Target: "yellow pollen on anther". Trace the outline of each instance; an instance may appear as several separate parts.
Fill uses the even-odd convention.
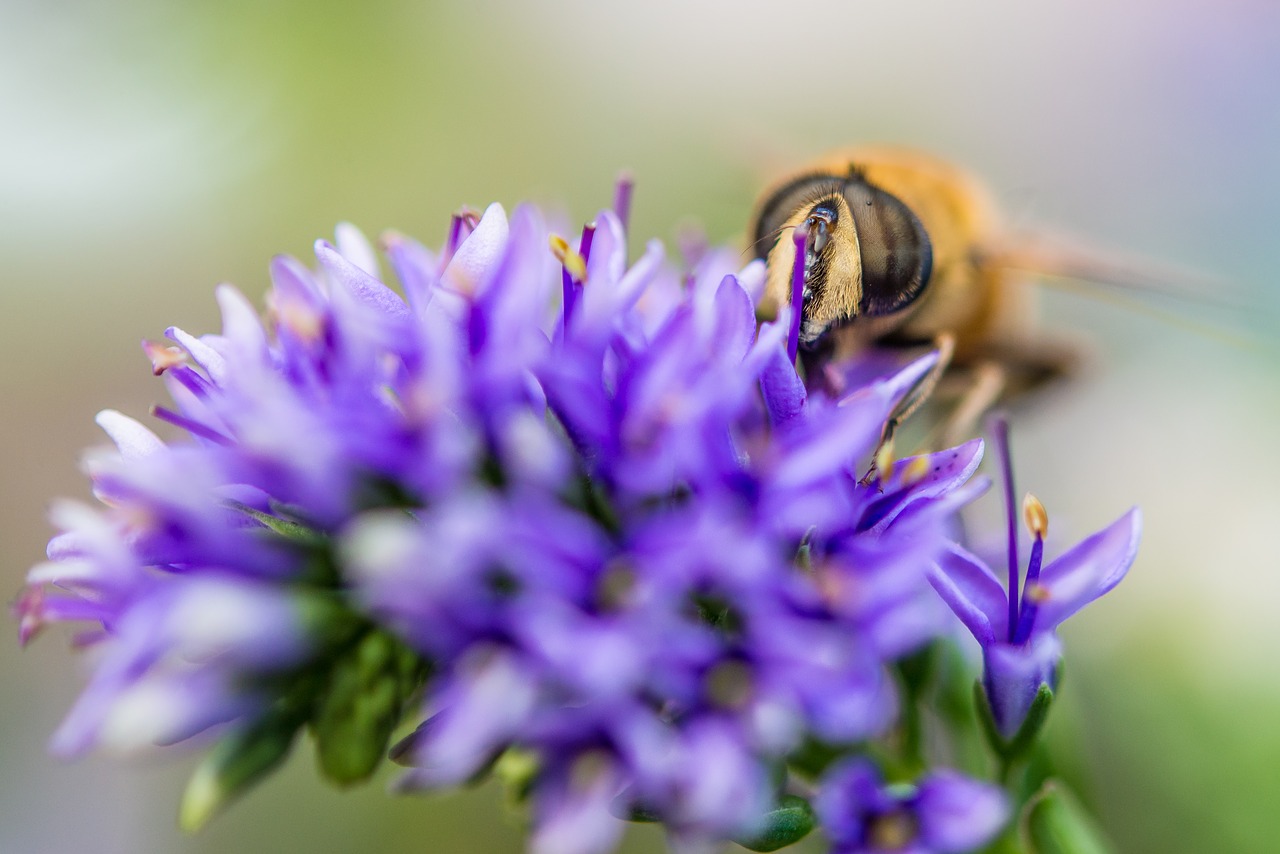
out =
[[[1043,540],[1047,534],[1047,528],[1048,524],[1047,513],[1042,503],[1032,493],[1026,493],[1023,504],[1023,511],[1024,523],[1032,535]]]
[[[586,261],[581,254],[571,248],[566,240],[558,235],[552,234],[550,238],[550,247],[553,254],[564,267],[574,281],[584,284],[586,283]]]
[[[910,485],[922,480],[928,473],[932,462],[928,456],[918,456],[909,461],[902,474],[902,480],[904,485]]]
[[[185,363],[187,359],[186,351],[176,347],[172,347],[148,340],[143,342],[144,350],[152,365],[154,375],[159,376],[169,369]]]
[[[324,324],[323,317],[318,313],[299,301],[290,300],[275,306],[275,313],[279,323],[299,339],[308,343],[317,341],[322,337]]]
[[[874,462],[881,480],[887,479],[892,469],[894,458],[894,444],[892,438],[883,443],[877,451]]]
[[[1037,582],[1032,582],[1026,585],[1024,593],[1024,598],[1038,605],[1048,601],[1051,597],[1051,592],[1047,587]]]

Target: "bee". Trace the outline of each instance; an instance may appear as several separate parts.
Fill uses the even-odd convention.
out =
[[[1031,290],[1024,285],[1028,268],[1072,276],[1071,262],[1009,238],[985,189],[965,172],[934,157],[902,149],[870,148],[837,152],[767,188],[754,212],[748,236],[753,252],[768,265],[762,309],[775,312],[790,302],[796,243],[791,237],[795,228],[806,232],[800,338],[802,363],[810,373],[823,363],[873,348],[936,348],[940,359],[895,411],[885,426],[881,448],[892,442],[896,428],[931,396],[945,377],[953,403],[934,429],[941,441],[952,441],[969,432],[985,412],[1068,374],[1078,361],[1079,346],[1036,332]]]

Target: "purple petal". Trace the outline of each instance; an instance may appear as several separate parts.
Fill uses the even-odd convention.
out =
[[[248,358],[263,358],[267,351],[267,337],[257,312],[252,305],[239,290],[230,285],[222,284],[214,292],[223,317],[223,336],[235,349]]]
[[[1061,657],[1061,642],[1051,632],[1032,635],[1028,643],[1016,646],[999,642],[984,646],[984,685],[998,729],[1004,737],[1011,738],[1021,726],[1041,686],[1048,685],[1051,689],[1056,688],[1056,670]]]
[[[1008,801],[1002,790],[996,786],[968,778],[954,772],[944,770],[932,773],[921,781],[916,801],[917,819],[923,849],[944,853],[972,851],[981,847],[991,840],[1007,822],[1011,813]]]
[[[224,357],[204,341],[191,335],[178,327],[170,327],[166,332],[166,336],[180,345],[190,354],[193,360],[203,368],[211,381],[219,386],[223,385],[227,377],[226,363]]]
[[[94,421],[104,430],[116,445],[122,457],[128,460],[141,459],[164,448],[164,442],[150,430],[135,420],[115,410],[108,409],[99,412]]]
[[[355,226],[348,222],[341,222],[335,228],[335,239],[338,252],[354,266],[375,279],[379,278],[379,268],[376,254],[365,235]]]
[[[929,582],[955,614],[979,642],[985,646],[1007,636],[1007,611],[1008,597],[1002,585],[989,568],[976,557],[958,546],[952,546],[939,560],[930,573]]]
[[[885,486],[886,493],[872,503],[859,526],[874,532],[883,531],[902,513],[915,503],[947,495],[967,481],[980,464],[983,454],[983,442],[978,438],[957,447],[918,457],[901,460],[895,463]],[[905,474],[920,466],[924,466],[922,476],[908,483],[902,482]]]
[[[587,276],[588,288],[593,283],[607,283],[612,286],[623,278],[626,268],[626,257],[627,245],[626,238],[621,222],[611,210],[603,210],[598,215],[595,221],[596,228],[587,265]]]
[[[881,778],[874,765],[866,759],[845,759],[832,766],[823,777],[819,791],[813,805],[825,833],[836,843],[852,843],[860,841],[864,834],[865,822],[868,815],[892,806],[881,791]]]
[[[614,849],[626,826],[611,814],[609,806],[617,793],[618,775],[615,768],[610,764],[595,770],[590,779],[581,780],[582,774],[574,774],[572,768],[564,771],[571,778],[557,790],[545,791],[550,786],[540,786],[535,806],[536,817],[529,845],[530,854],[603,854]],[[581,757],[585,761],[591,762],[593,757]]]
[[[408,319],[409,313],[408,307],[400,296],[364,270],[350,261],[324,240],[318,240],[315,245],[315,253],[323,268],[342,286],[362,303],[391,319]]]
[[[890,408],[916,387],[929,371],[936,363],[939,355],[937,351],[933,351],[915,360],[889,377],[862,387],[841,399],[841,404],[857,401],[865,398],[872,397],[883,400]]]
[[[810,418],[805,426],[808,435],[792,445],[783,459],[775,477],[775,487],[781,489],[800,488],[821,479],[840,473],[869,451],[878,438],[885,414],[880,407],[849,402],[828,410],[824,415]]]
[[[391,232],[384,235],[382,241],[389,259],[410,304],[420,314],[430,302],[438,279],[437,260],[433,254],[418,242],[398,233]]]
[[[718,354],[732,363],[740,362],[746,355],[755,336],[756,326],[753,306],[747,294],[733,276],[726,276],[721,282],[715,293],[714,306],[716,325],[713,341]]]
[[[1040,583],[1048,595],[1040,602],[1033,629],[1037,632],[1050,631],[1081,608],[1109,591],[1122,580],[1135,558],[1141,533],[1142,519],[1139,509],[1135,507],[1106,528],[1092,535],[1047,565],[1042,572]]]
[[[760,375],[761,391],[773,425],[780,425],[799,415],[803,410],[807,395],[803,382],[788,359],[785,349],[778,347],[771,349],[766,356],[767,360]]]
[[[508,240],[509,228],[505,211],[500,204],[494,203],[488,207],[476,227],[458,248],[441,276],[444,285],[454,291],[465,294],[473,294],[484,285],[496,270],[505,253]]]

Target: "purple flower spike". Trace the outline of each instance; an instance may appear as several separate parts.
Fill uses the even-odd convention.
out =
[[[627,263],[628,182],[620,183],[615,211],[601,211],[575,246],[553,234],[532,206],[458,214],[439,252],[394,234],[384,239],[387,265],[352,225],[316,245],[314,267],[284,256],[273,260],[265,321],[236,290],[220,289],[220,334],[167,333],[176,347],[146,346],[171,398],[154,415],[181,430],[171,443],[113,410],[98,416],[118,450],[93,455],[87,466],[101,507],[55,504],[56,535],[15,606],[22,641],[50,622],[83,622],[99,656],[88,686],[54,739],[58,752],[175,743],[217,726],[223,731],[187,792],[181,821],[192,827],[284,758],[302,728],[311,731],[321,770],[340,785],[368,779],[405,714],[427,719],[392,755],[410,766],[402,788],[453,787],[491,771],[511,783],[529,807],[533,851],[603,854],[622,833],[612,811],[662,820],[674,844],[691,851],[771,831],[770,816],[808,811],[779,796],[776,773],[812,744],[847,745],[884,737],[904,706],[894,665],[949,626],[932,584],[993,644],[1021,650],[1010,631],[1022,619],[1028,649],[1117,573],[1091,574],[1110,537],[1044,567],[1011,620],[1002,591],[949,544],[957,511],[979,492],[980,441],[897,461],[872,488],[858,484],[893,409],[937,360],[936,353],[907,364],[862,357],[816,372],[808,389],[794,368],[803,315],[806,246],[823,224],[798,229],[790,316],[761,326],[755,317],[766,271],[732,250],[700,250],[685,270],[671,266],[657,241]],[[981,785],[939,773],[900,793],[853,766],[825,784],[826,812],[842,851],[859,851],[900,813],[918,850],[957,851],[1003,821],[1003,807]],[[999,682],[1015,666],[991,653],[989,670]]]
[[[914,854],[956,854],[973,851],[990,842],[1007,822],[1011,811],[1006,797],[998,787],[946,770],[932,772],[913,784],[886,785],[874,765],[865,759],[846,760],[832,767],[822,779],[814,807],[832,844],[833,854],[886,854],[893,851]]]
[[[1047,516],[1041,503],[1028,493],[1024,506],[1024,518],[1034,541],[1025,582],[1019,595],[1016,537],[1017,529],[1010,506],[1009,580],[1006,588],[984,562],[958,545],[952,545],[935,566],[929,578],[933,586],[982,647],[984,666],[984,686],[997,728],[1006,740],[1018,733],[1043,685],[1054,691],[1062,649],[1055,630],[1069,616],[1118,585],[1135,559],[1141,532],[1141,514],[1137,507],[1042,567]],[[1012,494],[1012,481],[1007,472],[1007,455],[1002,449],[1006,494]],[[1004,450],[1008,443],[997,430],[998,442]]]

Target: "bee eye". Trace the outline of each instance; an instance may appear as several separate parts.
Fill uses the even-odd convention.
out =
[[[845,188],[845,197],[851,211],[859,242],[862,265],[862,296],[858,313],[871,316],[887,316],[903,310],[922,294],[930,279],[933,259],[931,242],[921,222],[901,199],[859,180]]]
[[[814,253],[820,253],[829,242],[831,225],[835,218],[835,211],[823,204],[814,209],[806,219],[804,226],[809,235],[809,250]]]

